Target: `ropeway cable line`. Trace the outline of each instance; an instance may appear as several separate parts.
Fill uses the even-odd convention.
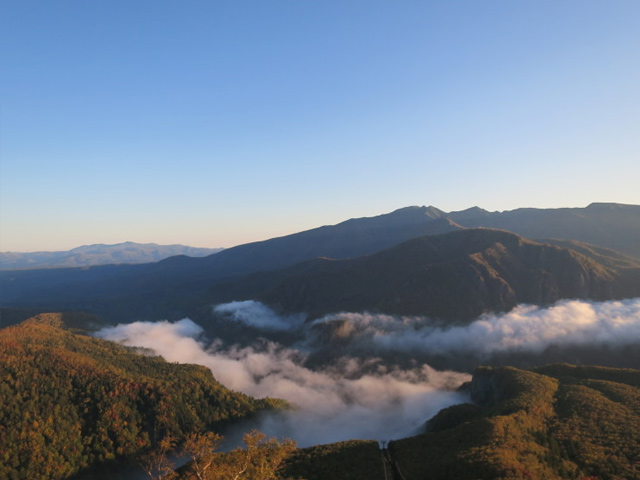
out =
[[[385,480],[407,480],[402,473],[397,462],[393,457],[389,448],[389,441],[379,441],[379,445],[381,452],[383,463],[384,474]],[[391,477],[388,476],[387,471],[387,464],[389,467]]]

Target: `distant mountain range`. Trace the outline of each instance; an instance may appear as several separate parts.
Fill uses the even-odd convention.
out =
[[[258,297],[284,310],[305,309],[320,313],[335,308],[370,308],[390,313],[432,314],[452,318],[468,318],[476,312],[508,309],[519,301],[543,303],[569,297],[607,299],[638,295],[638,260],[640,256],[640,205],[592,204],[585,208],[539,209],[521,209],[505,212],[488,212],[476,207],[464,211],[447,213],[433,207],[409,207],[376,217],[352,219],[333,226],[326,226],[287,236],[230,248],[203,258],[176,256],[154,263],[135,265],[110,265],[83,268],[0,272],[3,306],[40,307],[54,309],[85,309],[115,320],[178,318],[210,303]],[[496,233],[495,227],[535,240],[551,238],[556,247],[542,246],[518,236]],[[431,235],[431,240],[416,241],[385,253],[380,253],[407,241]],[[425,297],[433,301],[423,309]],[[437,306],[452,302],[459,304],[454,306]]]
[[[172,256],[183,255],[194,257],[201,257],[213,254],[223,250],[222,248],[199,248],[180,245],[159,245],[154,243],[146,244],[131,242],[126,242],[112,245],[98,244],[78,247],[67,251],[47,251],[27,253],[11,252],[0,253],[0,269],[17,269],[58,268],[78,267],[114,264],[136,264],[156,262]]]

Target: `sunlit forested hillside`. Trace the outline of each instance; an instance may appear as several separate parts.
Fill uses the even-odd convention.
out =
[[[408,478],[548,479],[585,478],[618,480],[640,478],[640,370],[553,365],[532,371],[509,368],[481,368],[476,371],[471,386],[472,397],[479,406],[471,407],[464,405],[451,407],[438,415],[428,425],[429,433],[392,443],[392,451]]]
[[[62,479],[82,469],[108,460],[129,458],[147,450],[167,435],[179,440],[192,431],[218,427],[228,422],[251,416],[262,410],[286,406],[281,402],[272,399],[258,400],[229,390],[217,382],[206,367],[167,363],[161,357],[145,356],[117,344],[74,333],[64,327],[61,314],[42,314],[18,325],[0,330],[0,479]]]

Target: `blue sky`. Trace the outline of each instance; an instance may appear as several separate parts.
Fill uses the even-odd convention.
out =
[[[0,251],[61,250],[85,244],[130,241],[228,247],[358,217],[376,215],[409,205],[433,205],[449,212],[477,205],[489,210],[585,206],[594,201],[640,204],[640,1],[542,0],[531,1],[463,0],[236,1],[92,0],[0,0]]]

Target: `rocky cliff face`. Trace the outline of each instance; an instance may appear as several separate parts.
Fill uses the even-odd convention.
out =
[[[508,393],[507,384],[503,375],[499,375],[495,369],[484,367],[480,367],[475,371],[469,388],[471,399],[474,403],[482,407],[490,407],[496,405],[508,397]]]

